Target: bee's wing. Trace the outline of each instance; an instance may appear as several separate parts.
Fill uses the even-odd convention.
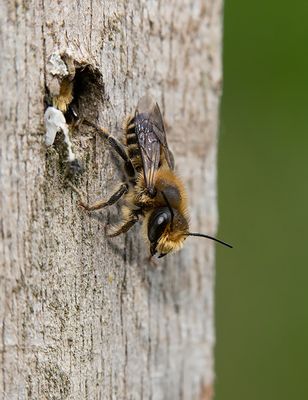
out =
[[[144,96],[139,100],[136,111],[135,118],[135,130],[138,140],[141,156],[146,187],[151,191],[154,187],[155,173],[157,170],[161,161],[161,151],[163,151],[168,166],[172,169],[174,168],[173,156],[168,147],[162,116],[158,104],[149,96]]]

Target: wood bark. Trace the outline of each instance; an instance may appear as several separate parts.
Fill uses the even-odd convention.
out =
[[[72,1],[8,0],[0,4],[1,72],[0,76],[1,162],[1,204],[0,379],[0,398],[8,400],[23,399],[210,399],[214,377],[213,356],[214,336],[214,243],[199,238],[188,238],[182,252],[163,258],[156,268],[146,261],[147,251],[138,225],[126,235],[110,240],[105,236],[105,225],[118,217],[119,207],[89,215],[78,208],[76,197],[65,184],[58,153],[44,146],[44,97],[47,91],[53,92],[54,79],[49,62],[53,54],[68,57],[77,65],[89,65],[101,76],[100,95],[93,88],[80,96],[82,114],[109,128],[120,139],[122,117],[133,111],[140,97],[149,91],[159,103],[166,120],[168,140],[175,156],[177,168],[188,189],[192,230],[214,235],[217,223],[216,186],[216,165],[218,113],[221,82],[221,44],[222,0],[125,1],[99,0]],[[110,192],[121,177],[108,147],[97,135],[81,125],[75,129],[72,139],[78,158],[84,162],[85,172],[78,183],[91,201]]]

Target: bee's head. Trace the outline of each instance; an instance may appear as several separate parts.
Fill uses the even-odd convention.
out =
[[[168,206],[159,208],[152,212],[148,221],[147,232],[150,243],[150,247],[151,255],[158,253],[160,258],[173,251],[179,250],[182,246],[188,234],[188,223],[186,218],[180,214],[177,210]]]

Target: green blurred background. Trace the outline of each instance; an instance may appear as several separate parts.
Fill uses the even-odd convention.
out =
[[[307,126],[308,116],[307,98],[308,94],[308,1],[268,1],[226,0],[224,16],[224,89],[222,105],[219,153],[219,181],[220,237],[234,244],[233,251],[217,245],[216,314],[217,341],[216,346],[216,376],[215,400],[261,400],[308,399],[308,269],[307,256],[308,190],[307,186],[308,170],[307,160],[308,144]]]

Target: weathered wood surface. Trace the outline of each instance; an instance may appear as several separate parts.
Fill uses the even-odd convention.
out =
[[[115,207],[94,217],[82,212],[76,205],[76,197],[63,184],[56,151],[45,149],[43,120],[45,85],[50,88],[52,83],[47,61],[52,53],[69,54],[76,62],[92,64],[103,74],[102,101],[88,107],[92,117],[119,136],[123,116],[133,110],[139,98],[148,90],[157,99],[166,118],[169,143],[174,152],[178,169],[190,192],[191,229],[214,234],[217,222],[216,197],[216,150],[219,98],[221,82],[221,32],[222,0],[124,1],[19,1],[7,0],[0,3],[1,72],[0,76],[1,164],[1,210],[0,371],[0,398],[8,400],[23,399],[194,399],[209,398],[214,377],[213,366],[214,327],[213,323],[214,243],[190,237],[182,252],[159,261],[160,267],[156,268],[145,262],[147,251],[137,226],[127,235],[108,241],[105,236],[104,225],[117,216],[119,210]],[[108,193],[119,179],[114,161],[101,139],[80,127],[73,139],[77,154],[85,162],[86,171],[80,182],[91,200]]]

